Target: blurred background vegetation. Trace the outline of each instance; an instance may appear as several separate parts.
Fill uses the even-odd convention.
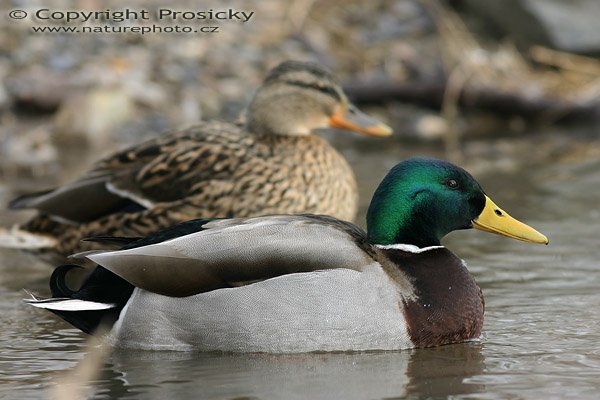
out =
[[[166,7],[163,1],[57,0],[50,7],[40,0],[3,1],[0,22],[0,178],[18,191],[62,182],[104,154],[172,129],[184,127],[202,119],[236,120],[268,69],[285,59],[315,60],[331,68],[358,105],[392,125],[396,132],[386,147],[420,144],[441,149],[445,157],[460,163],[495,160],[507,168],[559,158],[599,156],[598,125],[600,118],[600,27],[595,20],[600,13],[600,3],[594,0],[486,0],[381,0],[366,2],[358,0],[231,1],[177,1]],[[180,25],[219,25],[218,34],[32,33],[32,25],[60,26],[31,19],[12,20],[7,17],[8,10],[19,9],[31,12],[43,7],[59,10],[154,10],[163,7],[179,10],[237,9],[256,12],[249,22],[176,21]],[[331,138],[338,147],[363,145],[382,146],[366,138],[337,134]],[[121,26],[169,25],[155,20],[121,22],[97,21],[93,24]]]

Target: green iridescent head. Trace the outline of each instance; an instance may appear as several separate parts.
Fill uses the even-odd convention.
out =
[[[399,163],[388,173],[375,192],[368,211],[367,220],[368,235],[370,243],[383,245],[400,244],[409,244],[421,247],[439,245],[442,237],[455,230],[473,228],[528,242],[548,244],[547,237],[525,224],[513,218],[487,197],[478,182],[465,170],[446,161],[424,158],[414,158]]]
[[[386,245],[399,243],[410,244],[420,247],[439,245],[442,237],[455,230],[471,228],[473,220],[480,215],[486,204],[486,197],[478,182],[465,170],[446,161],[424,158],[412,158],[398,164],[388,173],[375,192],[367,214],[367,224],[370,243]]]

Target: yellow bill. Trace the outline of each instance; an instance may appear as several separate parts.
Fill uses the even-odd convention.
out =
[[[354,105],[350,104],[346,109],[339,107],[335,113],[329,118],[329,125],[334,128],[346,129],[373,136],[386,137],[391,135],[393,131],[390,127],[386,125],[374,118],[358,110]]]
[[[499,234],[505,236],[519,240],[528,242],[548,244],[549,242],[546,236],[529,226],[515,219],[496,205],[490,198],[486,196],[486,201],[484,209],[480,215],[472,222],[474,228],[487,232]]]

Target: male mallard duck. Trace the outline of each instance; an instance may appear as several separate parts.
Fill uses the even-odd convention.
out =
[[[101,235],[122,236],[143,236],[177,223],[199,217],[243,217],[279,213],[321,213],[352,221],[356,214],[358,197],[354,174],[344,158],[321,137],[312,134],[316,129],[330,127],[351,130],[375,136],[387,136],[392,133],[389,127],[362,113],[351,104],[329,71],[313,63],[287,61],[274,68],[257,91],[247,110],[247,122],[245,128],[222,122],[208,122],[142,143],[102,159],[87,173],[75,181],[53,190],[23,196],[10,203],[13,209],[35,208],[40,214],[11,234],[15,236],[16,247],[49,248],[63,255],[90,249],[90,243],[81,242],[82,238]]]
[[[121,250],[92,254],[87,257],[102,266],[96,268],[78,291],[72,291],[65,286],[65,275],[72,266],[61,266],[55,270],[50,283],[54,299],[29,299],[35,307],[47,308],[86,332],[93,331],[101,321],[112,324],[112,336],[119,346],[136,348],[249,352],[294,352],[397,349],[436,346],[480,337],[485,307],[481,291],[462,260],[440,244],[440,239],[451,231],[472,227],[529,242],[548,243],[547,238],[532,228],[512,218],[489,199],[474,178],[462,169],[444,161],[417,158],[402,162],[391,170],[375,192],[367,217],[368,234],[351,223],[325,216],[309,215],[282,215],[235,219],[197,220],[187,222],[130,243]]]

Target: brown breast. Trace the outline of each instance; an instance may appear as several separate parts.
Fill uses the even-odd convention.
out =
[[[445,248],[437,248],[420,253],[412,253],[395,249],[389,249],[383,250],[386,257],[400,268],[413,284],[415,295],[412,299],[405,300],[402,305],[407,323],[409,335],[416,347],[430,347],[460,342],[480,336],[483,324],[484,314],[484,302],[481,290],[465,266],[462,260]]]

